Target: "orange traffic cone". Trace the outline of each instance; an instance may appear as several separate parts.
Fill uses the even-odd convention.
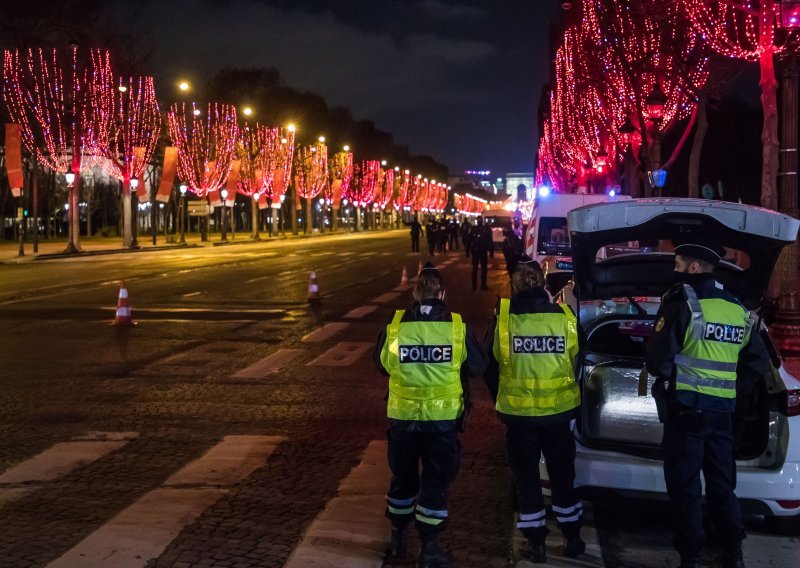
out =
[[[405,266],[403,266],[400,285],[403,286],[407,286],[408,284],[408,278],[407,271]]]
[[[116,326],[134,326],[137,324],[132,320],[131,311],[129,305],[127,288],[124,279],[121,283],[116,311],[115,318],[111,325]]]
[[[317,282],[316,269],[314,266],[310,274],[310,279],[308,289],[308,301],[319,301],[320,297],[318,284]]]

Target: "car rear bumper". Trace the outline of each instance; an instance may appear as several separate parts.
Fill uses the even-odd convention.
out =
[[[593,450],[577,444],[575,487],[581,488],[583,493],[590,494],[595,490],[628,493],[658,499],[666,499],[662,462],[621,453]],[[782,516],[800,516],[800,462],[786,462],[779,471],[746,466],[738,468],[736,493],[746,510],[754,514]],[[543,462],[540,466],[541,478],[549,485],[546,468]]]

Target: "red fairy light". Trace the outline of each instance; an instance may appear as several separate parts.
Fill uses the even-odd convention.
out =
[[[183,103],[172,105],[168,114],[169,132],[174,145],[178,148],[178,174],[195,194],[204,198],[208,193],[223,186],[227,178],[234,155],[238,132],[236,109],[232,105],[209,103],[204,111],[193,103],[190,107]]]
[[[115,125],[112,140],[105,153],[107,160],[105,167],[109,174],[127,184],[131,178],[142,178],[145,168],[149,164],[155,150],[161,126],[161,115],[155,93],[153,77],[138,77],[120,78],[114,107]]]
[[[397,195],[395,201],[395,209],[404,208],[410,208],[411,202],[409,198],[409,193],[411,182],[411,175],[410,170],[406,169],[399,174],[395,176],[395,182],[397,185]]]
[[[319,141],[312,145],[300,148],[297,154],[295,179],[297,183],[296,188],[299,196],[307,199],[314,198],[325,190],[327,184],[328,174],[328,164],[327,147],[324,142]]]
[[[267,162],[272,172],[265,174],[264,191],[266,197],[274,203],[281,199],[292,176],[295,148],[295,132],[293,128],[278,129],[278,138],[274,142],[274,146],[267,146],[268,157]]]
[[[348,195],[353,176],[353,170],[354,166],[352,153],[348,151],[343,151],[335,153],[329,163],[330,173],[330,178],[329,191],[325,198],[333,200],[335,196],[333,194],[333,188],[336,183],[341,183],[341,187],[339,190],[339,195]]]
[[[113,126],[114,80],[108,51],[96,49],[85,50],[73,47],[66,49],[45,49],[9,50],[4,51],[3,94],[11,120],[20,125],[22,141],[29,152],[36,153],[43,164],[57,172],[64,173],[71,171],[76,174],[92,165],[106,155]]]
[[[378,208],[383,209],[391,202],[395,195],[395,171],[391,169],[382,170],[380,182],[376,187],[374,203]]]
[[[241,130],[241,138],[237,148],[236,155],[241,164],[237,184],[238,193],[248,196],[264,193],[269,180],[273,177],[281,139],[280,128],[270,128],[257,124],[253,127],[249,126]]]
[[[370,160],[361,162],[355,166],[353,178],[348,193],[344,196],[357,207],[363,207],[373,202],[375,195],[375,188],[379,181],[381,166],[380,161],[374,160]]]

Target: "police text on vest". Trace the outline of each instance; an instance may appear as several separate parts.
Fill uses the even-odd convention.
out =
[[[704,339],[719,342],[738,344],[743,344],[745,329],[744,327],[708,322],[705,328]]]
[[[566,341],[564,336],[513,336],[512,340],[513,352],[519,354],[544,354],[565,353],[565,345]]]
[[[400,363],[447,363],[452,362],[452,346],[448,345],[399,345],[399,359]]]

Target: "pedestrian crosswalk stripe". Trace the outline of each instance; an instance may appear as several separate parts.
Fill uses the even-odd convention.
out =
[[[38,489],[41,483],[57,479],[80,467],[88,465],[113,451],[119,449],[138,436],[138,432],[91,432],[67,442],[58,443],[41,453],[11,468],[0,476],[0,505],[14,501]]]
[[[189,464],[170,478],[167,486],[151,491],[109,521],[48,566],[52,568],[108,568],[143,568],[150,559],[157,558],[184,527],[190,524],[229,490],[230,486],[244,479],[265,462],[274,450],[286,438],[275,436],[229,436],[199,459]]]
[[[283,568],[381,568],[383,561],[384,549],[389,531],[389,523],[384,519],[385,495],[390,474],[387,462],[387,442],[380,440],[370,442],[360,462],[341,483],[337,495],[311,523],[303,540],[293,552]]]
[[[247,367],[239,371],[232,376],[235,378],[255,379],[262,378],[276,372],[302,354],[304,350],[294,349],[280,349],[274,353]]]
[[[302,339],[303,342],[319,342],[324,341],[335,335],[351,325],[345,322],[331,322],[326,324],[322,327],[306,335]]]
[[[344,315],[344,319],[358,319],[370,313],[374,312],[378,307],[374,305],[365,305],[354,309]]]
[[[134,432],[128,432],[126,437],[121,438],[117,436],[100,436],[90,439],[80,439],[58,443],[41,453],[28,460],[21,463],[0,475],[0,484],[13,484],[48,481],[61,477],[79,466],[84,466],[94,462],[109,453],[126,445],[130,439],[134,438],[139,435]]]
[[[339,342],[338,344],[307,364],[307,366],[336,366],[338,367],[351,365],[374,346],[367,342]]]

